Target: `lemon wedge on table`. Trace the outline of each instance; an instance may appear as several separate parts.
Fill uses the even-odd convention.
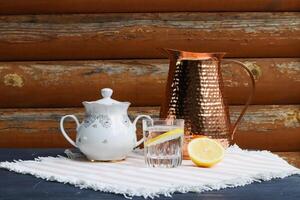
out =
[[[146,146],[146,147],[155,145],[169,141],[180,137],[184,135],[184,130],[179,128],[178,128],[166,132],[162,134],[157,136],[157,137],[152,138],[146,141],[145,140],[144,146]]]
[[[193,163],[194,162],[197,166],[206,167],[210,167],[221,161],[223,159],[225,150],[224,149],[221,145],[221,144],[214,140],[206,137],[200,137],[202,138],[197,138],[192,140],[188,145],[188,153]]]

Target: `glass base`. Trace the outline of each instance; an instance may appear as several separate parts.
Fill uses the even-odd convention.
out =
[[[150,156],[146,157],[145,162],[148,167],[153,167],[153,168],[157,167],[162,168],[174,168],[180,166],[182,162],[182,157],[180,156],[173,156],[155,157],[148,157]]]

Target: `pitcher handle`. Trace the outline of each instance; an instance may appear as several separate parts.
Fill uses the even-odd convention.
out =
[[[75,142],[71,139],[65,131],[64,129],[64,125],[63,124],[65,119],[67,118],[71,118],[75,121],[77,126],[76,129],[77,130],[80,125],[79,121],[78,120],[75,115],[66,115],[62,117],[60,121],[60,129],[62,134],[68,142],[74,146],[74,147],[78,148],[78,147]]]
[[[251,80],[251,83],[252,87],[251,92],[246,102],[244,107],[241,112],[238,118],[234,124],[231,129],[231,140],[233,140],[234,135],[237,129],[237,127],[243,117],[251,102],[253,98],[255,91],[255,87],[256,87],[255,83],[255,79],[252,73],[251,72],[244,63],[241,62],[236,60],[226,59],[226,61],[230,61],[235,63],[242,67],[244,69],[245,69]]]
[[[139,115],[134,119],[133,124],[136,130],[136,125],[138,120],[142,118],[146,118],[150,120],[152,120],[152,118],[148,115]],[[137,147],[144,141],[144,137],[143,137],[136,143],[135,147]]]

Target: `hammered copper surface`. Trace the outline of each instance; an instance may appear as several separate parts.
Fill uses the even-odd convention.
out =
[[[198,53],[173,50],[167,50],[170,57],[170,63],[169,74],[166,92],[166,99],[164,104],[161,109],[161,117],[168,117],[185,119],[185,135],[204,135],[216,139],[231,141],[237,125],[245,112],[254,92],[254,78],[250,75],[253,86],[252,94],[250,96],[243,111],[235,124],[231,127],[230,122],[228,108],[224,97],[223,82],[220,64],[224,53]]]
[[[222,91],[220,88],[223,82],[218,70],[219,61],[215,60],[181,60],[176,63],[175,77],[173,81],[171,89],[172,93],[171,100],[169,104],[169,108],[168,115],[175,116],[178,118],[182,118],[186,120],[186,129],[189,133],[213,136],[214,138],[227,137],[229,130],[229,120],[226,109]]]

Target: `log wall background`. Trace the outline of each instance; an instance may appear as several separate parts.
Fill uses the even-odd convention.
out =
[[[257,87],[255,97],[236,135],[236,143],[244,148],[266,149],[274,151],[300,151],[300,0],[192,0],[188,1],[156,0],[152,1],[140,0],[62,0],[58,1],[44,0],[13,0],[0,2],[0,147],[65,147],[69,145],[60,134],[58,123],[61,116],[67,114],[75,114],[82,118],[84,112],[80,103],[84,100],[94,100],[100,98],[100,88],[111,87],[115,92],[113,97],[119,100],[130,101],[134,107],[130,111],[131,118],[140,113],[147,113],[156,117],[163,97],[169,62],[159,49],[164,47],[195,51],[226,51],[228,57],[237,59],[245,63],[255,76]],[[230,104],[231,118],[234,122],[247,97],[249,82],[245,72],[235,65],[225,62],[222,68],[225,84],[225,92]],[[67,123],[68,129],[74,137],[73,123]]]
[[[159,48],[187,49],[193,51],[216,52],[228,52],[228,57],[300,57],[300,12],[278,12],[274,13],[266,12],[229,12],[213,13],[191,12],[176,12],[174,13],[123,13],[60,15],[17,15],[0,16],[0,48],[1,60],[50,60],[83,59],[160,58],[164,57]]]

